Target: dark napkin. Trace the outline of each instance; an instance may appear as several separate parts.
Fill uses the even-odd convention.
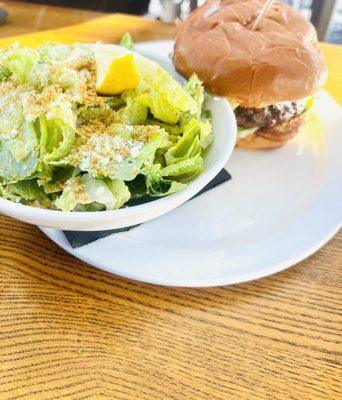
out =
[[[91,231],[87,232],[77,231],[63,231],[70,244],[74,248],[78,248],[95,241],[101,238],[114,234],[131,230],[140,225],[135,225],[133,226],[111,230],[99,231]],[[223,168],[220,173],[211,181],[200,191],[196,194],[193,198],[198,196],[202,194],[231,179],[231,175]],[[146,199],[146,201],[151,201],[151,199]],[[153,200],[157,200],[154,197]]]

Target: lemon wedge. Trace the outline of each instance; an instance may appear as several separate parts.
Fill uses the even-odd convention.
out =
[[[117,95],[127,90],[136,88],[139,83],[139,76],[136,67],[133,54],[127,54],[119,56],[114,56],[105,52],[100,52],[95,55],[97,67],[97,82],[96,89],[98,94],[105,95]]]

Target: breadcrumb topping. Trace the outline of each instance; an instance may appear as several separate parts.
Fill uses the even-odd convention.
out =
[[[128,158],[134,159],[137,157],[144,146],[144,142],[140,141],[128,140],[118,135],[110,135],[106,132],[101,134],[94,134],[91,136],[84,142],[75,147],[76,151],[72,152],[67,161],[72,165],[79,166],[81,170],[91,172],[96,176],[109,176],[115,173],[118,165]]]

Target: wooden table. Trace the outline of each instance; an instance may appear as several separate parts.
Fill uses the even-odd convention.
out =
[[[338,235],[313,256],[289,270],[259,281],[227,287],[196,290],[157,287],[128,281],[95,269],[71,257],[52,243],[35,227],[0,216],[0,400],[124,399],[151,400],[228,400],[293,399],[297,400],[341,399],[341,314],[341,286],[342,234]],[[96,13],[19,4],[5,3],[10,13],[9,25],[0,27],[0,36],[77,22],[94,17]],[[152,23],[155,37],[170,37],[170,28]]]

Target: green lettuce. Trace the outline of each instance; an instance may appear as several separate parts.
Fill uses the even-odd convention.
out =
[[[186,185],[183,183],[168,179],[163,177],[163,170],[159,164],[152,164],[147,163],[144,168],[142,172],[145,176],[146,193],[150,196],[155,197],[162,197],[173,193],[183,189]]]
[[[33,175],[36,170],[38,166],[38,151],[36,150],[33,151],[24,158],[19,161],[16,160],[11,151],[8,141],[4,140],[0,140],[0,176],[9,182],[17,182],[25,179]]]
[[[7,66],[0,65],[0,83],[6,82],[10,77],[12,74],[10,70]]]
[[[99,210],[104,209],[109,210],[113,210],[122,206],[129,198],[129,191],[126,185],[122,182],[112,181],[107,179],[103,180],[94,178],[89,174],[85,174],[80,177],[71,178],[66,183],[66,185],[61,195],[55,200],[54,204],[56,208],[65,211],[80,211]]]
[[[255,133],[259,128],[260,127],[246,128],[245,128],[238,126],[237,133],[237,137],[241,139],[251,135]]]
[[[185,84],[184,89],[194,100],[197,104],[196,117],[199,118],[201,117],[204,100],[204,91],[202,82],[199,80],[196,74],[193,74],[190,78],[188,82]]]
[[[116,179],[112,180],[107,178],[105,181],[106,184],[116,199],[116,205],[115,203],[116,208],[120,208],[122,206],[130,199],[131,195],[131,194],[128,187],[124,182],[124,181]]]
[[[25,180],[14,183],[2,184],[0,188],[2,196],[8,199],[16,202],[20,202],[40,207],[46,208],[50,207],[52,203],[48,196],[45,193],[43,188],[39,186],[36,179],[31,179],[29,180]]]
[[[62,191],[64,189],[65,183],[67,180],[78,175],[80,173],[80,169],[69,166],[58,166],[50,169],[48,173],[40,174],[38,182],[41,187],[43,188],[45,193],[49,195],[53,193],[57,193]]]
[[[131,35],[128,33],[126,33],[122,38],[120,42],[120,46],[125,48],[129,50],[134,50],[134,44]]]
[[[112,124],[106,133],[98,134],[94,134],[89,138],[85,139],[82,144],[76,146],[68,158],[61,160],[61,164],[78,166],[81,171],[88,172],[94,176],[99,178],[108,177],[112,179],[127,181],[133,180],[140,172],[145,162],[153,162],[155,155],[157,149],[161,147],[167,135],[165,131],[156,126],[135,126],[120,124]],[[144,136],[148,129],[150,133],[147,141]]]
[[[41,154],[45,163],[50,163],[58,160],[68,155],[73,145],[75,138],[75,130],[66,124],[61,120],[48,120],[45,116],[41,116],[39,121],[40,123],[40,150]]]
[[[38,146],[38,142],[35,128],[33,122],[24,121],[21,127],[20,131],[15,138],[8,140],[7,143],[9,149],[16,161],[19,162],[24,159],[32,153]]]
[[[197,113],[198,109],[196,102],[181,86],[181,85],[156,63],[142,57],[136,56],[136,62],[141,79],[137,92],[136,101],[149,108],[153,116],[160,121],[172,124],[177,123],[182,112],[188,112],[194,115]]]
[[[41,199],[45,197],[46,196],[43,188],[39,186],[36,179],[32,179],[30,180],[25,180],[18,182],[10,184],[8,184],[7,188],[15,195],[19,196],[25,200],[33,200],[41,198]]]
[[[27,48],[17,49],[13,48],[13,50],[8,53],[6,61],[6,67],[10,72],[11,78],[19,83],[25,83],[30,81],[33,77],[34,72],[36,64],[39,58],[37,51],[26,47]]]
[[[176,144],[169,148],[165,155],[166,164],[168,165],[183,161],[201,153],[200,139],[201,125],[199,120],[193,119],[184,127],[183,135],[179,139]]]
[[[183,177],[185,182],[190,178],[190,179],[195,175],[199,174],[203,169],[203,159],[199,153],[197,155],[174,164],[169,165],[162,169],[163,176],[172,177]]]
[[[123,124],[136,125],[140,125],[145,123],[147,119],[148,114],[148,110],[146,106],[139,103],[136,99],[137,95],[136,92],[131,90],[126,92],[122,95],[122,98],[125,103],[125,107],[121,108],[117,113],[122,120]]]

